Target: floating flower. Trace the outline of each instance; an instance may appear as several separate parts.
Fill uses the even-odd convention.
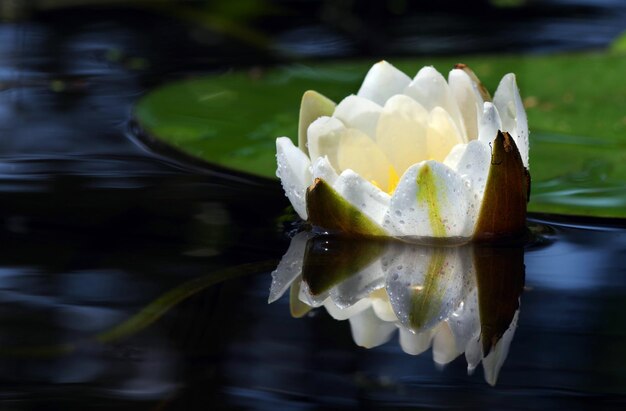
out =
[[[292,205],[301,218],[323,228],[360,236],[383,236],[425,238],[489,239],[518,234],[523,231],[529,190],[527,120],[513,73],[503,76],[492,102],[488,93],[470,69],[458,64],[449,74],[448,81],[432,67],[423,67],[413,79],[383,60],[371,68],[357,94],[348,96],[338,104],[313,91],[306,91],[301,103],[298,148],[286,137],[277,138],[277,174]]]
[[[355,344],[367,348],[372,348],[388,342],[398,330],[400,347],[408,354],[418,355],[432,347],[433,359],[438,365],[445,365],[464,353],[470,374],[481,362],[487,383],[494,385],[506,357],[516,329],[520,298],[524,283],[523,247],[476,246],[469,244],[453,247],[436,247],[402,242],[373,240],[349,241],[338,236],[316,236],[309,232],[302,232],[294,237],[288,250],[273,273],[269,302],[277,301],[289,288],[291,312],[294,317],[301,317],[313,308],[322,307],[336,320],[349,322]]]

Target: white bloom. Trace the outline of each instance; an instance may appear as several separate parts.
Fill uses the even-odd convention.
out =
[[[330,229],[336,229],[363,235],[379,235],[399,237],[456,237],[467,238],[475,236],[492,167],[493,146],[499,131],[508,132],[515,144],[504,141],[505,149],[516,146],[515,155],[522,173],[528,166],[528,132],[526,116],[513,73],[502,78],[492,102],[484,100],[488,95],[470,71],[462,65],[449,72],[448,81],[432,67],[423,67],[413,80],[384,60],[371,68],[357,94],[348,96],[335,107],[331,101],[314,92],[306,92],[302,102],[299,147],[286,137],[277,138],[278,175],[288,198],[301,218]],[[523,195],[517,193],[513,203],[523,203],[523,212],[515,215],[525,216],[525,190],[519,190],[522,185],[496,188],[500,193],[509,190],[524,191]],[[319,184],[325,185],[318,193],[310,195]]]

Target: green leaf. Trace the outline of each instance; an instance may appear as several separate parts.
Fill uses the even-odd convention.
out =
[[[530,168],[534,178],[529,211],[613,217],[626,217],[626,191],[622,188],[626,177],[626,79],[626,55],[622,53],[603,52],[538,56],[477,56],[464,59],[490,91],[494,92],[501,77],[508,72],[515,72],[528,114],[530,132]],[[282,135],[297,139],[299,106],[304,90],[314,89],[336,102],[356,92],[372,62],[343,62],[277,68],[263,72],[237,72],[185,80],[162,86],[138,101],[135,112],[137,120],[147,135],[179,151],[213,164],[270,178],[275,178],[275,138]],[[391,62],[411,76],[425,65],[432,65],[445,74],[459,61],[447,58],[421,58]]]
[[[624,32],[614,39],[610,46],[610,50],[615,53],[626,53],[626,32]]]

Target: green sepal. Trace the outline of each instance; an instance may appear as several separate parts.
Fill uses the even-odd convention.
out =
[[[476,271],[476,275],[483,355],[487,356],[510,326],[516,312],[519,308],[519,300],[523,290],[525,280],[524,257],[524,251],[522,246],[510,247],[493,247],[476,245],[473,250],[474,263]]]
[[[302,97],[299,116],[298,139],[298,146],[305,154],[309,155],[307,143],[307,131],[310,124],[318,118],[324,116],[332,116],[336,107],[336,103],[316,91],[309,90],[304,93]]]
[[[492,144],[491,163],[482,203],[473,238],[478,241],[490,241],[521,236],[525,231],[525,224],[530,185],[530,174],[524,166],[518,149],[513,138],[509,134],[498,131],[498,135]]]
[[[309,240],[305,250],[302,273],[302,278],[307,284],[312,295],[319,295],[346,280],[368,266],[381,256],[389,243],[385,241],[375,240],[361,240],[357,241],[337,236],[318,236]]]
[[[308,221],[313,225],[321,227],[326,229],[338,231],[347,236],[365,237],[388,236],[387,232],[379,225],[373,221],[356,207],[343,198],[332,186],[322,179],[317,178],[312,186],[307,189],[306,198]]]

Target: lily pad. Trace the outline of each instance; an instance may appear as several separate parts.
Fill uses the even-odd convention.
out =
[[[508,72],[515,72],[527,110],[531,135],[530,169],[533,180],[529,211],[609,217],[626,217],[626,78],[626,55],[602,52],[540,56],[476,56],[463,59],[477,74],[490,91],[494,91],[501,77]],[[138,122],[147,136],[185,154],[222,167],[275,179],[275,137],[288,136],[297,141],[299,105],[304,91],[314,89],[337,102],[357,90],[372,61],[295,65],[265,70],[239,71],[183,80],[162,86],[143,97],[136,106],[135,113]],[[433,65],[444,74],[459,61],[446,58],[392,60],[392,63],[411,75],[424,65]]]

